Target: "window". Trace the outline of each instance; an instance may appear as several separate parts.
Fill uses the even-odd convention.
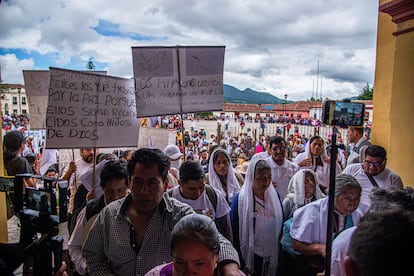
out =
[[[18,114],[18,110],[17,109],[13,109],[13,114]]]
[[[27,112],[27,110],[26,109],[22,109],[22,114],[26,114]]]
[[[26,104],[26,97],[22,97],[22,104]]]
[[[17,104],[17,97],[15,96],[13,96],[12,101],[13,104]]]

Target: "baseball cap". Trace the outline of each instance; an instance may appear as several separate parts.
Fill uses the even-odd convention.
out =
[[[169,158],[175,160],[173,159],[177,159],[182,156],[184,156],[183,155],[178,147],[179,146],[173,145],[168,145],[164,150],[164,152],[167,156]]]

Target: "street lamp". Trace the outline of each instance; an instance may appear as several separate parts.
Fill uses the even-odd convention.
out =
[[[284,95],[283,111],[284,124],[283,129],[283,136],[286,141],[286,124],[287,120],[286,115],[286,106],[287,94]]]

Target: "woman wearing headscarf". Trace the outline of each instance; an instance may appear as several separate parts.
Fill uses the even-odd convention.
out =
[[[297,172],[291,179],[289,183],[287,196],[284,199],[282,204],[285,221],[283,225],[283,236],[281,242],[281,249],[278,270],[278,276],[287,276],[292,275],[292,270],[295,265],[295,257],[301,254],[293,249],[292,238],[290,235],[290,230],[293,219],[292,219],[294,211],[314,201],[325,197],[319,187],[316,174],[311,169],[304,169]]]
[[[240,191],[240,187],[243,182],[243,177],[240,175],[238,178],[235,171],[231,165],[231,161],[230,157],[226,151],[222,149],[216,149],[212,154],[209,161],[208,174],[206,174],[206,178],[205,183],[208,184],[222,192],[226,199],[230,205],[235,195]]]
[[[318,183],[316,174],[312,170],[308,169],[302,169],[294,174],[289,182],[288,193],[282,203],[283,207],[284,216],[285,220],[291,218],[295,210],[311,202],[321,198],[325,197],[320,188]]]
[[[319,272],[323,271],[325,258],[328,212],[328,205],[329,197],[327,197],[308,204],[294,212],[292,226],[291,224],[290,234],[293,240],[293,249],[302,254],[296,257],[295,266],[296,272],[290,275],[301,275],[299,276],[315,275]],[[342,231],[358,224],[363,214],[358,208],[361,194],[361,186],[353,176],[345,174],[341,174],[336,177],[336,181],[334,205],[333,234],[333,239]]]
[[[233,201],[230,215],[232,224],[234,245],[239,252],[241,259],[242,267],[249,273],[253,275],[275,275],[278,263],[279,249],[278,238],[280,234],[282,225],[283,217],[281,201],[271,183],[271,168],[268,162],[262,159],[256,159],[250,162],[244,183],[239,194],[235,197]]]
[[[315,134],[308,142],[303,153],[298,154],[296,158],[294,159],[294,163],[298,165],[302,169],[310,169],[315,172],[317,176],[318,182],[321,187],[321,190],[326,194],[329,184],[330,159],[324,146],[324,140],[319,136]],[[336,161],[336,174],[341,174],[342,170],[338,163]]]

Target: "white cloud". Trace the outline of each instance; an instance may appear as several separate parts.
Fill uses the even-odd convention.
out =
[[[132,77],[132,65],[131,46],[154,45],[226,45],[224,82],[240,89],[249,88],[268,91],[280,97],[287,93],[292,101],[311,97],[316,75],[316,65],[319,58],[323,94],[333,98],[346,93],[350,96],[358,94],[368,81],[372,86],[374,74],[376,32],[378,1],[297,0],[293,1],[277,0],[250,1],[246,0],[211,0],[207,1],[167,0],[142,1],[80,0],[63,1],[31,0],[2,1],[0,8],[0,49],[19,49],[31,53],[53,56],[59,66],[66,67],[73,59],[86,61],[92,56],[96,62],[106,64],[109,74]],[[135,40],[128,36],[103,36],[94,30],[101,20],[114,24],[120,33],[133,34],[159,38],[158,40]],[[20,67],[10,67],[2,68],[4,82],[22,82]],[[26,63],[27,66],[37,67],[39,65]],[[15,63],[24,64],[24,60]]]
[[[34,67],[34,63],[33,59],[26,59],[20,60],[13,54],[7,54],[1,57],[1,77],[2,81],[12,83],[21,83],[21,81],[17,82],[10,82],[7,80],[18,80],[22,79],[22,70],[30,69]]]

